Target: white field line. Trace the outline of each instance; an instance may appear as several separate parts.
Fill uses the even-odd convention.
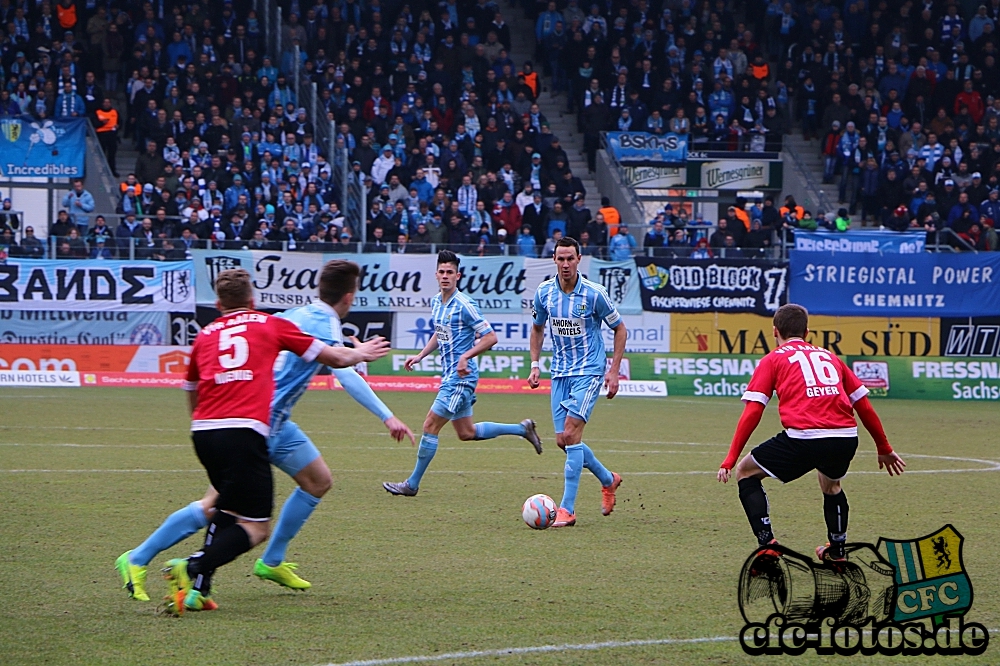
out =
[[[589,651],[647,646],[659,646],[686,645],[738,641],[737,637],[717,636],[686,639],[658,639],[596,642],[592,643],[551,645],[528,647],[515,647],[499,649],[455,652],[432,655],[410,656],[331,663],[324,666],[388,666],[396,664],[405,664],[450,661],[479,658],[515,656],[519,655],[579,651]]]
[[[322,666],[388,666],[400,664],[422,663],[492,657],[501,657],[531,654],[554,653],[577,651],[589,651],[649,646],[666,646],[732,642],[737,642],[740,638],[733,636],[717,636],[685,639],[656,639],[596,642],[592,643],[551,645],[527,647],[515,647],[487,650],[453,652],[431,655],[410,656],[331,663]],[[988,633],[995,636],[1000,629],[987,629]],[[865,635],[871,635],[866,630]]]

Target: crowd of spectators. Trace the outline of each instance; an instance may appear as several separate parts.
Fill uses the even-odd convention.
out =
[[[576,116],[592,169],[601,131],[619,129],[688,134],[691,144],[747,150],[779,147],[782,135],[798,130],[827,156],[824,177],[837,180],[846,215],[817,215],[819,223],[840,230],[860,208],[861,221],[894,229],[951,230],[969,246],[994,249],[1000,169],[1000,77],[996,60],[1000,0],[984,5],[905,0],[822,0],[800,3],[669,0],[522,2],[535,27],[536,64],[511,60],[511,29],[495,1],[284,0],[281,53],[268,53],[265,24],[248,1],[164,0],[143,3],[1,0],[0,115],[29,114],[38,119],[90,115],[113,170],[118,144],[128,141],[141,153],[134,171],[121,180],[121,200],[99,257],[146,238],[142,253],[152,253],[169,236],[179,250],[209,241],[252,247],[355,249],[363,235],[373,247],[414,251],[440,242],[470,246],[484,253],[515,251],[539,256],[558,229],[607,254],[618,226],[591,233],[599,218],[582,203],[587,192],[535,99],[546,83]],[[364,221],[344,216],[344,188],[333,185],[340,160],[367,200]],[[295,94],[295,73],[317,84],[319,117],[312,119]],[[667,243],[695,245],[712,239],[668,223]],[[73,199],[66,211],[81,238],[93,236],[90,219]],[[333,120],[337,148],[333,152],[316,128]],[[804,223],[781,215],[777,228]],[[751,224],[737,246],[756,238]]]
[[[139,154],[133,173],[123,174],[117,211],[96,211],[84,184],[75,183],[51,229],[60,256],[175,256],[210,241],[221,246],[355,251],[364,237],[367,250],[419,251],[441,243],[469,246],[483,253],[514,252],[539,256],[555,229],[577,236],[596,220],[584,203],[586,188],[570,168],[568,155],[535,102],[542,83],[530,60],[516,65],[510,57],[511,29],[494,0],[393,1],[367,0],[282,1],[281,53],[269,53],[265,23],[248,0],[159,0],[139,3],[67,1],[0,2],[5,33],[0,39],[0,115],[29,114],[38,119],[90,116],[115,175],[120,144],[132,145]],[[345,214],[345,185],[337,185],[335,170],[347,168],[347,180],[365,196],[367,215],[355,221]],[[296,94],[296,72],[304,85],[317,84],[317,118],[311,118]],[[594,252],[607,252],[608,234],[598,230]],[[334,149],[326,131],[332,121]]]
[[[924,2],[846,2],[844,11],[827,1],[816,3],[811,10],[797,11],[776,1],[767,7],[772,29],[781,35],[778,53],[784,63],[777,75],[806,139],[818,138],[825,161],[824,180],[829,183],[839,178],[838,199],[848,215],[860,214],[860,223],[898,231],[927,230],[929,243],[939,239],[961,249],[996,250],[1000,207],[996,193],[1000,185],[1000,70],[997,63],[1000,2]]]

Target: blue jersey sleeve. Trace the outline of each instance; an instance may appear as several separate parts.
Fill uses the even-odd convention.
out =
[[[548,318],[548,314],[543,305],[541,297],[542,288],[540,286],[536,291],[534,295],[531,308],[533,323],[538,326],[544,325]]]
[[[482,315],[475,302],[469,299],[462,309],[462,320],[464,324],[472,328],[478,336],[482,336],[493,330],[490,324]]]
[[[609,328],[616,328],[621,322],[621,317],[613,303],[611,302],[607,292],[603,289],[598,289],[595,304],[595,315],[601,319],[607,324]]]

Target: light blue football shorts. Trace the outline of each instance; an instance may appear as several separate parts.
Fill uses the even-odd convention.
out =
[[[439,391],[431,409],[437,415],[452,421],[467,417],[471,417],[473,413],[473,406],[476,401],[475,390],[476,382],[461,381],[444,383],[440,386]]]
[[[584,422],[588,422],[600,393],[604,380],[604,375],[585,375],[554,378],[551,382],[551,405],[555,432],[560,435],[564,430],[566,416],[571,416]]]
[[[318,449],[298,425],[289,420],[284,422],[279,432],[268,437],[268,449],[270,462],[292,478],[321,455]]]

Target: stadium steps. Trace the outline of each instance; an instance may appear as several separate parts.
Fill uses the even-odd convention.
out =
[[[783,148],[783,159],[786,171],[796,169],[800,171],[799,175],[804,182],[807,199],[797,201],[801,205],[815,215],[819,212],[836,213],[841,206],[838,202],[839,190],[839,176],[832,184],[822,184],[824,159],[820,152],[820,141],[814,139],[806,142],[797,131],[784,137]],[[860,220],[860,213],[853,219]],[[780,206],[781,202],[775,202]]]
[[[577,131],[576,115],[565,113],[566,99],[565,94],[553,97],[549,91],[550,79],[540,77],[542,89],[536,101],[549,123],[552,132],[559,137],[561,144],[569,158],[569,166],[575,176],[580,177],[587,191],[586,204],[594,215],[600,207],[600,194],[593,174],[588,174],[586,157],[583,153],[583,134]],[[521,10],[513,6],[507,6],[502,11],[505,19],[511,26],[512,47],[510,56],[520,69],[525,61],[530,60],[535,64],[535,70],[541,73],[542,68],[534,59],[534,24],[530,19],[526,18]]]

